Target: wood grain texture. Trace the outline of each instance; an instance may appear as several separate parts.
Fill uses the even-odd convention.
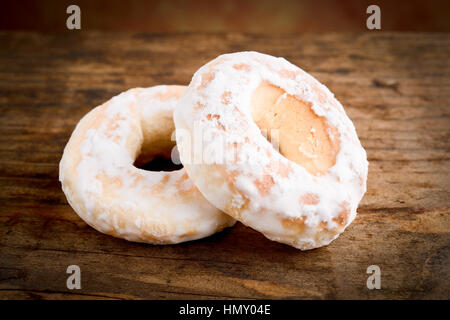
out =
[[[163,35],[100,33],[82,31],[64,34],[0,33],[0,298],[87,299],[131,299],[294,298],[369,299],[450,298],[450,34],[396,34],[380,32],[353,34],[322,34],[276,37],[235,34],[189,34]],[[173,246],[155,246],[132,243],[104,235],[87,226],[68,205],[58,181],[58,165],[64,146],[79,119],[92,108],[127,88],[163,84],[188,84],[192,75],[200,66],[221,53],[250,49],[286,58],[312,74],[329,87],[343,104],[354,124],[370,161],[368,191],[360,205],[358,217],[342,236],[327,247],[305,252],[268,240],[242,224],[206,239]],[[66,267],[72,264],[80,265],[82,272],[82,289],[71,291],[66,288]],[[373,264],[381,266],[382,290],[368,290],[366,268]]]

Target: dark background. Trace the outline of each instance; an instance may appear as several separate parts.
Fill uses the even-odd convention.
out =
[[[266,34],[299,34],[307,32],[353,31],[366,31],[366,9],[371,3],[381,6],[382,31],[405,31],[450,32],[450,1],[423,0],[393,1],[316,0],[295,1],[251,0],[232,0],[226,1],[200,0],[194,1],[180,0],[172,1],[153,0],[148,1],[138,0],[116,1],[111,0],[81,1],[28,0],[26,1],[1,1],[0,20],[0,30],[32,30],[48,32],[67,32],[65,23],[67,18],[66,9],[70,4],[78,4],[81,9],[82,30],[126,31],[160,33],[187,32],[240,32]]]

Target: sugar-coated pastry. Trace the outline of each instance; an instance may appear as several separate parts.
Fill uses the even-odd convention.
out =
[[[77,214],[90,225],[101,232],[117,237],[133,241],[157,244],[171,244],[205,237],[234,224],[234,220],[207,202],[188,177],[184,169],[168,172],[145,171],[134,166],[135,161],[146,162],[157,156],[169,157],[174,144],[170,137],[174,129],[172,114],[174,106],[185,89],[185,86],[158,86],[150,88],[136,88],[124,92],[91,111],[80,120],[66,146],[60,164],[60,181],[68,201]]]
[[[186,92],[182,97],[174,112],[174,119],[177,132],[177,143],[183,164],[193,182],[212,204],[247,225],[263,233],[267,238],[287,244],[303,250],[315,248],[329,244],[354,220],[359,202],[366,190],[368,164],[365,151],[361,145],[353,124],[346,114],[342,106],[328,89],[305,71],[283,59],[255,52],[242,52],[219,56],[199,69],[195,74]]]

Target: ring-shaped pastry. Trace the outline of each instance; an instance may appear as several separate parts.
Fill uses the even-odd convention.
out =
[[[242,52],[219,56],[199,69],[195,74],[186,92],[175,109],[174,118],[177,131],[177,143],[183,164],[193,182],[212,204],[248,226],[263,233],[269,239],[288,244],[303,250],[315,248],[329,244],[354,220],[359,202],[366,190],[368,167],[366,153],[359,140],[353,124],[346,114],[342,106],[328,89],[305,71],[283,59],[254,52]]]
[[[234,224],[234,220],[207,202],[190,180],[184,169],[168,172],[145,171],[134,166],[135,160],[142,163],[159,156],[169,157],[175,143],[170,139],[174,129],[172,114],[174,107],[185,88],[181,86],[157,86],[145,89],[139,88],[129,90],[114,97],[107,102],[92,110],[80,120],[66,146],[60,164],[60,180],[68,202],[80,217],[97,230],[110,235],[132,241],[160,244],[171,244],[205,237]]]

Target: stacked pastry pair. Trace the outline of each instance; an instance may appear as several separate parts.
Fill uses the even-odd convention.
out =
[[[284,59],[253,52],[241,52],[222,55],[203,66],[195,73],[189,86],[161,86],[131,89],[95,108],[79,121],[65,149],[60,165],[60,181],[69,203],[81,218],[100,232],[124,239],[155,244],[170,244],[202,238],[233,225],[237,220],[262,233],[268,238],[303,250],[315,248],[329,244],[354,220],[358,205],[366,190],[368,162],[353,125],[342,106],[328,89],[307,73]],[[156,157],[169,158],[175,154],[176,146],[183,168],[176,171],[158,172],[139,169],[135,164],[148,162]]]

